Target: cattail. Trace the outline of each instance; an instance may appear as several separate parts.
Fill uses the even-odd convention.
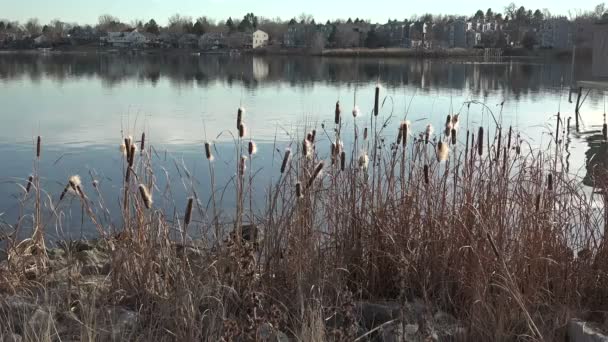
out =
[[[602,131],[604,140],[608,140],[608,124],[604,123],[603,126]]]
[[[98,180],[94,180],[92,183],[93,187],[96,189],[98,188],[99,184]]]
[[[483,152],[483,138],[484,132],[483,127],[480,126],[478,132],[478,138],[477,136],[478,142],[477,147],[479,156],[482,156]]]
[[[306,140],[310,142],[312,142],[312,134],[310,131],[308,134],[307,132]]]
[[[247,157],[243,155],[242,157],[241,155],[239,166],[239,173],[242,177],[244,175],[246,168],[246,163]]]
[[[379,101],[380,89],[380,85],[378,84],[375,89],[374,109],[374,116],[378,116],[379,112]]]
[[[210,144],[209,142],[205,142],[205,145],[204,143],[206,158],[209,160],[207,161],[212,161],[214,160],[214,156],[212,155],[211,150]]]
[[[257,146],[255,142],[254,141],[250,141],[248,145],[248,152],[249,156],[251,156],[257,153]]]
[[[407,140],[409,133],[410,122],[408,121],[402,121],[400,127],[400,132],[402,136],[402,145],[404,148],[407,144]]]
[[[244,123],[241,123],[239,127],[239,138],[241,138],[245,137],[246,133],[246,127]]]
[[[33,175],[30,175],[28,178],[28,180],[26,186],[26,193],[29,193],[31,189],[31,187],[33,183]]]
[[[400,126],[398,131],[398,135],[396,144],[399,145],[400,145],[402,141],[402,137],[403,133],[401,126]]]
[[[307,158],[311,158],[312,156],[312,146],[311,142],[307,139],[303,141],[302,148],[302,155],[306,157]]]
[[[555,143],[558,144],[559,140],[559,134],[560,126],[561,116],[560,112],[557,113],[556,128],[555,139]]]
[[[458,130],[459,126],[459,114],[454,114],[452,117],[452,127],[454,130]]]
[[[364,140],[367,140],[368,136],[368,129],[366,126],[364,129]]]
[[[500,159],[501,148],[502,138],[502,130],[500,127],[498,130],[497,146],[496,153],[497,153],[496,157],[496,161],[499,161]]]
[[[448,159],[449,153],[449,148],[447,143],[444,143],[440,141],[437,146],[437,155],[438,161],[445,161]]]
[[[128,162],[129,167],[132,168],[134,164],[135,154],[135,153],[137,149],[136,145],[132,144],[130,148],[130,150]]]
[[[429,184],[429,167],[426,163],[423,168],[423,171],[425,184]]]
[[[188,199],[188,200],[185,213],[184,220],[185,225],[189,225],[191,221],[192,215],[193,203],[194,199],[192,197]]]
[[[291,149],[287,148],[289,149],[286,149],[282,163],[280,171],[282,175],[285,171],[290,157],[291,151]]]
[[[313,172],[308,182],[307,187],[308,188],[311,186],[320,174],[323,169],[324,165],[323,161],[321,161],[316,167]]]
[[[124,151],[123,153],[126,157],[128,161],[130,159],[130,155],[131,145],[132,138],[129,136],[124,139],[124,144],[123,142],[124,147]],[[121,146],[121,151],[122,149],[122,144]]]
[[[352,111],[352,114],[355,119],[359,114],[360,111],[358,106],[355,105]]]
[[[367,152],[359,157],[359,168],[364,171],[367,171],[369,163],[369,158],[367,154]]]
[[[79,193],[78,192],[77,188],[81,186],[81,179],[79,175],[74,175],[70,177],[69,176],[68,183],[70,185],[71,191],[72,189],[75,193]]]
[[[429,143],[430,137],[433,133],[433,126],[430,124],[428,124],[425,131],[425,144],[427,144]]]
[[[341,111],[339,101],[336,102],[335,111],[335,124],[338,125],[340,124],[341,115]]]
[[[316,130],[313,129],[312,132],[312,136],[310,142],[313,143],[315,142],[316,134]]]
[[[302,186],[300,182],[297,182],[295,186],[296,196],[298,199],[303,198]]]
[[[40,159],[41,153],[41,136],[37,136],[36,153],[37,160],[38,159]]]
[[[452,145],[456,145],[457,141],[457,132],[455,128],[452,128],[451,135],[451,139]]]
[[[521,151],[521,149],[520,145],[517,145],[516,148],[516,154],[519,155],[520,155]]]
[[[549,173],[547,177],[547,187],[549,191],[552,191],[553,189],[553,177],[551,173]]]
[[[341,170],[342,172],[345,171],[346,154],[343,150],[341,153],[340,159],[341,161]]]
[[[535,206],[536,212],[538,212],[540,208],[541,195],[537,193],[535,201]]]
[[[123,141],[119,147],[119,151],[125,156],[127,155],[127,148],[124,142]]]
[[[145,132],[143,132],[141,137],[141,141],[140,150],[143,152],[145,149]]]
[[[446,123],[445,129],[444,134],[445,132],[446,137],[449,137],[451,134],[453,127],[453,126],[450,120],[449,122]]]
[[[452,116],[448,114],[446,120],[446,125],[449,124],[451,124],[452,120]]]
[[[335,142],[332,142],[331,147],[330,155],[333,157],[331,158],[335,157],[337,148]]]
[[[140,195],[144,204],[147,209],[150,209],[153,203],[151,195],[148,189],[144,184],[141,184],[140,183],[139,188]]]
[[[510,125],[509,130],[507,143],[507,147],[510,151],[511,147],[512,130],[512,125],[511,127]]]
[[[241,130],[240,129],[242,123],[243,117],[245,110],[243,107],[239,107],[237,113],[237,129]]]

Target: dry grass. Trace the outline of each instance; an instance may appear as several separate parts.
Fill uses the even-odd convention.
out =
[[[465,131],[448,120],[446,130],[433,135],[431,127],[418,135],[405,123],[393,134],[373,117],[368,128],[354,125],[355,142],[346,150],[339,139],[345,121],[337,104],[331,155],[319,155],[317,132],[305,135],[306,141],[276,157],[278,180],[269,186],[263,210],[251,209],[252,184],[256,179],[242,154],[255,148],[245,136],[242,112],[239,108],[234,190],[238,199],[235,213],[222,213],[215,194],[225,190],[211,182],[213,189],[192,189],[175,197],[189,198],[187,207],[168,212],[156,208],[153,199],[157,176],[153,173],[150,141],[140,155],[135,152],[135,141],[125,138],[122,226],[118,233],[98,219],[104,200],[95,200],[71,180],[68,184],[82,203],[92,226],[99,230],[99,243],[111,265],[97,285],[85,284],[76,271],[59,292],[51,276],[58,269],[44,248],[43,230],[61,219],[62,201],[42,195],[38,165],[24,188],[24,196],[35,196],[33,238],[21,242],[8,234],[8,260],[0,271],[0,289],[3,293],[37,297],[40,303],[52,304],[59,312],[71,312],[79,323],[76,327],[81,340],[101,340],[104,333],[98,309],[111,304],[127,307],[139,313],[137,328],[123,338],[142,341],[259,340],[275,328],[304,341],[356,339],[351,309],[353,301],[385,299],[399,301],[422,300],[463,320],[470,340],[554,340],[571,315],[608,309],[608,250],[604,243],[605,199],[586,196],[580,180],[564,171],[564,146],[558,138],[543,150],[530,150],[511,127],[505,135],[499,122]],[[200,148],[213,174],[212,146],[207,143]],[[50,320],[43,332],[49,341],[61,337]],[[77,271],[80,262],[70,257],[62,267]],[[344,323],[334,327],[326,320],[338,312]],[[200,242],[188,238],[193,230],[205,232]],[[0,332],[10,330],[10,320],[0,320]],[[185,171],[184,183],[195,184]],[[235,223],[221,224],[227,215]],[[79,254],[66,246],[66,255]],[[50,214],[41,210],[41,206],[53,208]],[[41,157],[39,141],[36,160]],[[458,134],[457,140],[445,134]]]

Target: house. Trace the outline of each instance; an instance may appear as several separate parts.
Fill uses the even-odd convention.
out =
[[[115,47],[120,47],[124,48],[133,47],[141,47],[145,46],[148,42],[148,38],[143,34],[136,29],[134,30],[127,30],[120,32],[108,32],[107,36],[99,38],[102,44],[109,45]]]
[[[35,46],[39,47],[43,47],[51,45],[52,41],[50,37],[45,34],[42,34],[37,37],[33,39]]]
[[[268,45],[269,35],[265,32],[260,30],[256,30],[252,35],[252,48],[254,49],[266,46]]]
[[[592,72],[593,77],[608,78],[608,64],[605,62],[608,61],[608,24],[597,24],[594,31],[593,38],[593,49]]]
[[[388,46],[400,47],[404,47],[410,44],[407,42],[409,34],[409,23],[404,21],[396,21],[398,20],[390,21],[387,24],[381,25],[376,28],[376,31],[385,38]]]
[[[157,41],[160,47],[163,48],[173,48],[178,47],[179,35],[175,33],[169,32],[163,32],[157,37]]]
[[[199,38],[197,35],[193,34],[183,34],[178,40],[178,47],[182,49],[194,49],[198,48],[199,44]]]
[[[452,48],[466,48],[467,46],[466,42],[467,38],[466,33],[466,24],[464,20],[458,19],[460,20],[456,20],[449,25],[449,46]]]
[[[199,39],[198,44],[199,48],[205,50],[214,50],[224,48],[228,46],[227,41],[227,37],[224,33],[220,32],[213,32],[209,33],[204,33]]]
[[[482,45],[482,34],[473,30],[470,30],[466,32],[466,44],[467,48],[471,48],[478,47]]]
[[[540,47],[545,48],[568,49],[572,47],[573,42],[572,37],[572,24],[567,18],[563,17],[561,18],[554,18],[548,19],[542,22],[540,30]]]
[[[426,40],[427,30],[428,26],[425,22],[418,21],[417,22],[411,23],[409,27],[409,31],[410,47],[417,48],[424,47]]]

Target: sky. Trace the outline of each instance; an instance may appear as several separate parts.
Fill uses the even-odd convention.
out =
[[[498,1],[494,0],[439,1],[435,0],[419,1],[393,0],[308,0],[302,1],[286,0],[114,0],[23,0],[18,1],[0,0],[0,18],[23,21],[36,16],[43,24],[55,19],[72,23],[95,24],[101,14],[110,14],[128,23],[135,19],[147,21],[152,18],[162,25],[166,24],[167,18],[176,13],[196,18],[204,15],[218,20],[225,19],[230,16],[240,18],[249,11],[259,16],[273,18],[278,16],[284,19],[295,17],[302,13],[312,14],[318,22],[340,18],[357,17],[375,22],[384,22],[388,19],[406,19],[415,14],[431,13],[436,14],[454,14],[471,15],[479,9],[487,10],[487,8],[502,12],[511,0]],[[549,9],[551,13],[567,15],[569,10],[577,9],[591,10],[603,0],[579,0],[575,2],[560,0],[528,0],[514,3],[533,9]]]

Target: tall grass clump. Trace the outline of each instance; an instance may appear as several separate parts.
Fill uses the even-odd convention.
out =
[[[0,268],[0,292],[28,297],[41,292],[44,302],[75,317],[78,334],[93,339],[103,333],[98,313],[102,305],[119,305],[135,310],[139,316],[130,336],[135,340],[236,341],[263,340],[266,335],[284,332],[299,340],[354,340],[360,336],[354,311],[355,303],[389,300],[404,305],[417,300],[460,319],[467,340],[555,340],[571,316],[608,310],[608,250],[604,241],[606,216],[604,191],[586,192],[579,178],[565,171],[567,155],[563,140],[551,140],[548,146],[532,149],[511,126],[503,137],[501,121],[494,121],[495,127],[463,127],[457,112],[450,115],[436,135],[431,122],[417,128],[405,118],[394,131],[382,129],[391,119],[385,114],[377,85],[369,128],[363,126],[363,141],[358,141],[358,106],[353,111],[353,119],[342,117],[339,101],[334,108],[334,131],[307,130],[285,146],[277,146],[272,163],[273,181],[268,185],[264,201],[252,201],[256,178],[252,163],[258,148],[253,140],[245,141],[244,108],[237,111],[235,155],[220,160],[232,160],[235,174],[228,185],[215,184],[213,144],[204,141],[201,156],[209,165],[210,186],[203,188],[185,168],[175,164],[186,191],[158,191],[159,174],[155,174],[153,146],[143,133],[140,143],[141,154],[136,158],[136,142],[128,136],[121,143],[124,173],[121,186],[120,225],[106,219],[106,207],[97,182],[94,191],[86,191],[80,178],[70,178],[59,198],[41,195],[39,162],[24,184],[20,211],[32,210],[32,239],[19,239],[17,234],[8,234],[7,259]],[[95,248],[102,251],[108,263],[94,287],[83,273],[82,261],[67,258],[66,265],[71,271],[67,285],[59,288],[52,280],[57,262],[46,252],[44,228],[61,224],[66,196],[74,196],[82,206],[88,223],[100,233]],[[235,188],[236,211],[222,209],[221,198],[229,188]],[[342,146],[343,127],[353,124],[353,146]],[[593,176],[598,191],[608,185],[605,175],[600,172]],[[10,330],[12,325],[0,319],[0,332]],[[72,247],[64,247],[66,255],[83,253]],[[162,206],[180,200],[186,207]],[[37,138],[36,161],[42,158]],[[13,229],[24,229],[22,220]]]

